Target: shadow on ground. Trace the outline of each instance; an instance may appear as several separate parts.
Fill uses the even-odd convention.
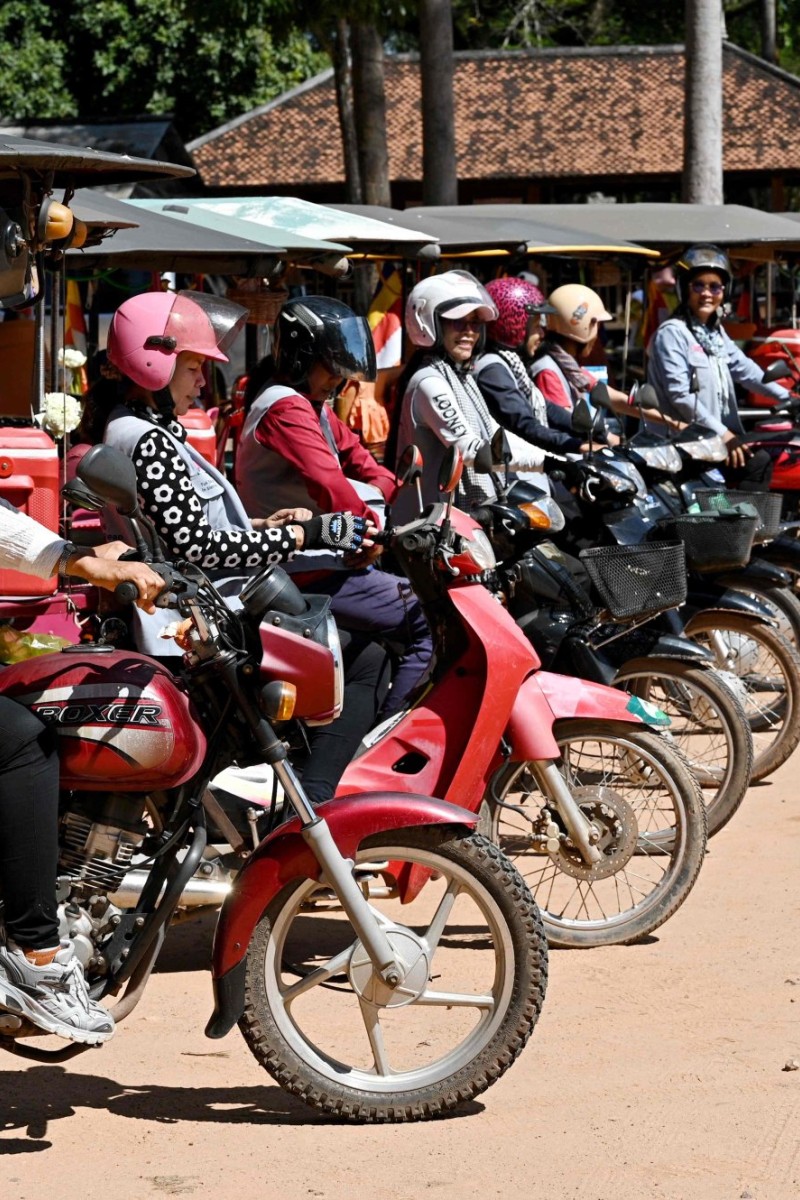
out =
[[[43,1066],[24,1071],[0,1072],[0,1092],[3,1096],[3,1111],[0,1120],[0,1154],[29,1153],[49,1148],[53,1144],[47,1139],[49,1123],[77,1115],[81,1108],[106,1110],[114,1116],[176,1126],[184,1122],[236,1125],[301,1125],[314,1123],[341,1124],[337,1119],[317,1114],[275,1085],[252,1087],[174,1087],[150,1085],[128,1087],[112,1079],[94,1075],[71,1075],[63,1067]],[[474,1100],[464,1105],[444,1119],[453,1119],[481,1113],[485,1106]],[[25,1130],[25,1137],[4,1137],[4,1133]]]

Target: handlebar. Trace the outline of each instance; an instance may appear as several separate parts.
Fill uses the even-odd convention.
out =
[[[164,579],[165,587],[154,600],[155,607],[164,609],[176,606],[179,597],[193,595],[196,591],[196,584],[187,578],[172,564],[164,562],[152,563],[153,569]],[[121,581],[114,589],[114,597],[120,605],[125,606],[135,603],[139,597],[138,587],[131,581]],[[120,556],[119,561],[142,561],[137,550],[132,549]]]

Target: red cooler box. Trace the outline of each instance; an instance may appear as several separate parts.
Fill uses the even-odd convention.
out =
[[[38,522],[57,533],[59,529],[59,463],[57,447],[48,434],[36,428],[0,427],[0,495]],[[24,597],[49,595],[56,591],[57,579],[43,580],[11,570],[0,570],[0,596]]]
[[[196,450],[212,465],[216,466],[216,454],[217,450],[215,428],[207,413],[202,408],[192,408],[183,416],[179,417],[179,421],[187,431],[187,441]]]

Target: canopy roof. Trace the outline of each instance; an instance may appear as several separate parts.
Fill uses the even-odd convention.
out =
[[[341,255],[348,252],[350,246],[301,234],[293,228],[280,228],[236,215],[230,215],[207,207],[205,201],[192,199],[187,200],[182,197],[178,199],[137,199],[127,202],[137,209],[146,209],[173,219],[257,243],[266,248],[277,250],[281,253],[304,257],[322,253],[335,252]]]
[[[89,190],[79,190],[70,204],[76,215],[96,229],[101,226],[114,234],[100,244],[81,250],[69,250],[66,257],[68,270],[74,273],[86,268],[118,268],[250,276],[268,275],[286,253],[285,247],[273,245],[266,247],[260,243],[180,221]]]
[[[541,214],[541,209],[531,205],[507,206],[490,205],[434,206],[396,210],[378,207],[342,205],[341,210],[366,216],[373,213],[386,223],[396,223],[437,238],[442,253],[460,257],[469,252],[488,253],[492,248],[504,253],[515,252],[546,254],[628,254],[655,257],[657,252],[616,235],[608,235],[595,231],[579,231],[576,225],[566,226]],[[513,207],[514,213],[499,212]]]
[[[369,214],[391,211],[365,208],[346,209],[321,205],[293,197],[265,196],[225,197],[180,201],[201,209],[274,229],[281,233],[288,231],[308,237],[330,239],[344,242],[358,253],[381,253],[390,248],[397,255],[403,246],[406,255],[412,256],[423,246],[437,242],[435,235],[401,224],[389,223]]]
[[[184,177],[196,174],[192,168],[171,163],[104,152],[6,135],[0,137],[0,179],[17,178],[22,170],[45,179],[52,174],[53,186],[68,187],[79,181],[106,186],[149,176]]]
[[[800,250],[800,230],[784,216],[738,205],[711,206],[676,203],[640,203],[636,204],[583,204],[526,206],[522,205],[495,205],[499,219],[513,218],[521,211],[531,210],[544,220],[611,237],[624,237],[636,240],[641,239],[667,253],[694,243],[708,242],[730,248],[735,257],[759,259],[770,258],[779,250]]]

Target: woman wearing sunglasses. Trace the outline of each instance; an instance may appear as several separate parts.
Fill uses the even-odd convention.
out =
[[[739,417],[735,388],[736,383],[781,402],[787,398],[787,392],[780,385],[762,383],[762,370],[738,348],[721,326],[720,311],[731,291],[732,273],[728,257],[718,248],[709,244],[689,247],[676,265],[676,288],[680,303],[673,316],[658,328],[649,346],[648,380],[656,389],[662,411],[684,422],[695,422],[721,435],[727,443],[733,443],[744,431]],[[771,459],[766,451],[760,450],[753,454],[743,447],[732,447],[725,468],[726,481],[732,486],[758,490],[768,487],[771,474]]]

